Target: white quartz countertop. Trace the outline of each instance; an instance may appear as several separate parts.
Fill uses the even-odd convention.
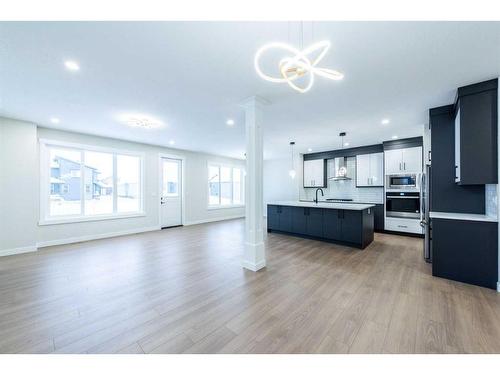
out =
[[[430,218],[443,219],[457,220],[474,221],[496,222],[498,221],[496,217],[489,216],[481,214],[454,213],[446,212],[441,212],[431,211],[429,214]]]
[[[266,204],[270,205],[293,206],[299,207],[322,208],[334,209],[355,210],[359,211],[360,210],[364,210],[375,206],[375,204],[370,204],[348,203],[336,203],[318,202],[317,204],[313,202],[293,201],[273,201]]]

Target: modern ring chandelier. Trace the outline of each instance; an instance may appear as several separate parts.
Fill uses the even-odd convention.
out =
[[[279,42],[270,43],[265,45],[258,50],[255,56],[254,61],[255,68],[259,76],[265,80],[277,83],[282,83],[286,82],[289,86],[298,91],[304,93],[310,90],[314,82],[315,75],[334,80],[339,80],[343,79],[344,75],[337,71],[330,69],[317,67],[317,64],[324,58],[330,47],[330,42],[325,40],[313,44],[302,51],[288,44]],[[273,49],[280,49],[290,54],[279,61],[278,66],[280,76],[274,77],[264,73],[260,65],[260,58],[267,52]],[[307,84],[301,86],[293,82],[302,77],[308,78]],[[309,54],[314,56],[315,52],[318,56],[314,59],[309,58]]]

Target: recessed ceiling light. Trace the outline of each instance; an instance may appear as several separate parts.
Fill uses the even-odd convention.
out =
[[[50,122],[54,124],[58,124],[60,123],[60,119],[56,117],[51,117],[50,120]]]
[[[385,118],[381,120],[381,124],[386,125],[390,123],[390,120],[387,118]]]
[[[307,148],[309,149],[306,151],[311,152],[314,150],[312,148]]]
[[[345,141],[344,146],[349,146],[349,144],[350,143],[346,142]]]
[[[119,117],[120,121],[131,127],[136,127],[141,128],[148,129],[159,128],[164,124],[159,120],[154,118],[148,115],[142,114],[125,114]]]
[[[235,123],[233,119],[229,119],[226,121],[226,125],[230,126],[234,126]]]
[[[175,141],[174,140],[170,140],[169,143],[169,145],[174,145],[175,143]]]
[[[396,139],[399,137],[397,135],[393,135],[392,138],[392,139]]]
[[[64,63],[65,66],[68,70],[73,71],[79,71],[80,69],[80,67],[77,62],[76,62],[72,60],[66,60]]]

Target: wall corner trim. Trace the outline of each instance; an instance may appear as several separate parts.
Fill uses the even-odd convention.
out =
[[[498,281],[497,284],[497,292],[499,292],[500,294],[500,281]]]
[[[81,242],[115,237],[141,233],[161,230],[160,226],[153,226],[149,227],[136,228],[131,230],[120,231],[116,232],[111,232],[95,235],[91,235],[59,239],[58,240],[42,241],[37,243],[37,247],[40,248],[52,246],[62,245]]]
[[[36,252],[37,251],[37,247],[36,245],[32,245],[32,246],[21,247],[8,249],[0,250],[0,256],[6,256],[20,254],[32,252]]]

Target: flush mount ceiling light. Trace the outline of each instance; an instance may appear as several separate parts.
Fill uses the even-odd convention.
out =
[[[390,123],[390,120],[386,118],[381,120],[381,124],[386,125]]]
[[[234,126],[235,124],[234,120],[233,119],[229,119],[226,121],[226,125],[230,126]]]
[[[278,42],[266,44],[257,51],[254,60],[254,65],[257,73],[262,79],[276,83],[286,83],[298,92],[304,93],[310,90],[313,84],[316,75],[333,80],[339,80],[343,79],[344,75],[337,71],[330,69],[317,67],[317,64],[324,58],[330,47],[330,41],[320,41],[301,51],[298,49],[288,44]],[[289,54],[278,62],[278,67],[280,74],[278,77],[269,75],[263,72],[260,63],[262,55],[272,49],[282,50]],[[308,78],[307,84],[301,86],[297,85],[294,81],[303,77]],[[309,56],[317,54],[315,59],[311,60]]]
[[[314,150],[312,148],[307,148],[309,149],[306,151],[311,152]]]
[[[175,141],[174,140],[170,140],[169,143],[169,145],[174,145],[175,143]]]
[[[79,71],[80,69],[80,67],[76,61],[71,60],[67,60],[64,62],[65,68],[71,71]]]
[[[398,139],[398,136],[396,135],[394,135],[390,138],[394,139]]]
[[[163,125],[162,122],[150,116],[142,114],[125,114],[120,117],[120,121],[131,127],[136,127],[146,129],[152,129],[160,127]]]
[[[51,117],[50,120],[50,122],[54,124],[58,124],[60,123],[60,119],[56,117]]]

